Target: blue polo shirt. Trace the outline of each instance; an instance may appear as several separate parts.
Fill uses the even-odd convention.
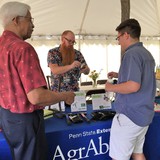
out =
[[[118,83],[122,83],[128,81],[132,81],[136,82],[140,84],[140,88],[137,92],[129,94],[121,94],[117,93],[115,101],[113,105],[117,113],[121,113],[125,115],[129,118],[136,124],[140,126],[145,126],[149,125],[152,121],[154,114],[154,101],[156,89],[156,83],[154,69],[155,71],[155,63],[154,59],[149,51],[144,48],[142,43],[138,41],[138,43],[132,45],[127,48],[125,53],[123,57],[122,56],[122,61],[119,72]]]

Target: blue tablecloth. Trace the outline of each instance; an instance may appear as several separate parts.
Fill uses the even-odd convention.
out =
[[[104,160],[111,160],[108,155],[109,143],[110,128],[112,120],[92,122],[90,123],[85,122],[77,124],[67,125],[65,119],[59,119],[54,117],[45,120],[46,130],[45,130],[49,147],[48,160],[61,160],[72,159],[76,158],[77,159],[95,160],[99,159]],[[156,113],[154,117],[153,122],[150,126],[146,136],[146,139],[144,147],[144,152],[147,160],[160,160],[160,154],[159,150],[160,146],[160,113]],[[11,160],[9,149],[7,144],[1,132],[0,134],[0,160]]]
[[[144,147],[144,151],[146,158],[146,160],[160,160],[160,151],[159,153],[160,147],[160,113],[155,113],[155,115],[153,121],[149,127],[148,132],[147,131]]]
[[[96,121],[88,123],[85,121],[82,123],[67,125],[66,120],[67,119],[62,119],[62,120],[54,118],[51,118],[46,120],[46,131],[49,148],[49,160],[61,160],[65,159],[66,160],[70,158],[71,159],[76,158],[77,160],[82,158],[88,160],[95,160],[99,159],[104,160],[111,160],[111,159],[108,154],[109,148],[109,143],[110,129],[112,120],[102,121]],[[88,106],[88,116],[90,119],[91,107],[91,106]]]
[[[7,144],[6,140],[5,140],[3,135],[1,131],[0,133],[0,160],[11,160],[11,156],[8,144]]]

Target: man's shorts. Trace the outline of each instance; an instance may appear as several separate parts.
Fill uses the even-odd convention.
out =
[[[113,159],[120,160],[129,160],[133,152],[134,153],[143,153],[143,147],[145,139],[145,135],[148,129],[148,126],[144,127],[141,127],[132,122],[130,119],[123,114],[116,114],[114,118],[113,119],[111,130],[110,139],[110,149],[109,154]]]

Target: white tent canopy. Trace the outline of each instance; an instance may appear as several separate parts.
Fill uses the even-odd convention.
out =
[[[60,44],[59,37],[64,30],[68,29],[73,31],[77,35],[76,38],[79,39],[78,44],[74,46],[76,49],[80,49],[86,60],[91,70],[95,70],[99,71],[103,68],[100,78],[104,79],[109,71],[118,71],[120,63],[120,49],[115,38],[118,35],[115,29],[121,21],[121,5],[120,0],[34,0],[16,0],[18,1],[26,3],[31,6],[31,14],[34,19],[34,23],[35,27],[32,37],[29,41],[35,48],[38,54],[40,60],[41,66],[43,70],[45,75],[51,74],[47,64],[47,58],[48,50]],[[145,45],[151,52],[155,58],[156,64],[160,65],[160,49],[159,45],[160,35],[160,0],[130,0],[130,17],[138,20],[142,28],[142,33],[143,41],[145,41]],[[9,2],[9,0],[0,0],[0,6],[6,2]],[[88,76],[85,77],[82,73],[82,80],[88,80]],[[0,25],[0,33],[2,33],[3,29]]]
[[[115,31],[116,26],[120,23],[121,19],[121,7],[120,0],[34,0],[36,1],[30,0],[16,0],[18,1],[26,3],[31,6],[31,12],[34,19],[35,29],[32,36],[37,36],[45,38],[49,36],[56,36],[61,34],[64,30],[68,29],[72,30],[75,34],[90,35],[96,35],[114,36],[117,34]],[[130,0],[130,6],[131,4],[130,13],[130,17],[135,18],[139,21],[142,27],[142,36],[149,36],[156,37],[160,36],[160,0]],[[0,6],[6,2],[10,0],[0,0]],[[0,32],[2,32],[2,27],[0,27]]]

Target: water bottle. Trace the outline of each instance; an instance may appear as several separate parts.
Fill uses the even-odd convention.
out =
[[[110,101],[112,101],[114,97],[114,92],[110,92],[106,91],[106,95]],[[112,85],[113,83],[113,79],[110,77],[109,76],[107,82],[111,83]]]

